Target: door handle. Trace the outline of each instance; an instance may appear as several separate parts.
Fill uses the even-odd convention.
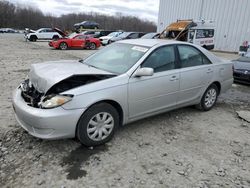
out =
[[[177,76],[172,76],[170,79],[170,81],[173,81],[178,80]]]
[[[214,71],[211,69],[207,69],[207,73],[212,73]]]

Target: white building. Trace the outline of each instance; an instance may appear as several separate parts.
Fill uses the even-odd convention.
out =
[[[160,32],[168,25],[173,22],[175,22],[179,19],[190,19],[197,20],[201,19],[206,20],[213,20],[215,23],[215,49],[225,51],[238,51],[240,45],[242,45],[243,41],[250,41],[250,0],[160,0],[159,11],[158,24],[157,31]]]

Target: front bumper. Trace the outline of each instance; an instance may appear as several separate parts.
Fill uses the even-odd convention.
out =
[[[234,81],[244,83],[250,83],[250,73],[249,72],[245,73],[244,71],[242,72],[237,72],[235,71],[233,75],[234,79]]]
[[[84,111],[84,109],[79,109],[67,110],[63,109],[65,108],[59,107],[51,109],[43,109],[35,108],[30,106],[25,102],[21,96],[21,89],[17,88],[13,94],[13,107],[15,112],[15,116],[19,124],[30,134],[36,137],[44,139],[52,139],[71,138],[75,138],[75,132],[77,123],[80,117]]]
[[[58,47],[59,49],[59,44],[58,43],[53,41],[49,41],[48,44],[49,46],[57,49]]]
[[[102,40],[100,41],[102,45],[107,45],[109,40]]]

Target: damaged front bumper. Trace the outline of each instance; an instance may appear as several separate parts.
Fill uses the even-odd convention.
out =
[[[14,91],[13,96],[13,106],[15,113],[16,118],[19,124],[30,134],[36,137],[44,139],[74,138],[75,134],[76,126],[79,119],[85,109],[77,109],[67,110],[62,107],[63,106],[51,109],[42,109],[33,107],[28,105],[24,100],[21,95],[21,91],[20,87]]]

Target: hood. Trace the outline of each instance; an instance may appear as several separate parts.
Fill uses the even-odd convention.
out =
[[[32,84],[35,88],[37,90],[41,93],[46,93],[53,85],[74,75],[97,75],[95,74],[102,75],[113,75],[113,74],[87,65],[78,61],[79,60],[66,60],[62,61],[54,61],[36,64],[31,65],[31,69],[29,73],[29,78]]]
[[[67,34],[58,28],[53,28],[53,30],[59,33],[62,37],[66,37],[67,35]]]
[[[235,71],[236,70],[249,70],[250,72],[250,62],[235,61],[233,61]]]
[[[104,37],[100,37],[99,39],[106,40],[108,40],[112,38],[112,36],[102,36]]]

